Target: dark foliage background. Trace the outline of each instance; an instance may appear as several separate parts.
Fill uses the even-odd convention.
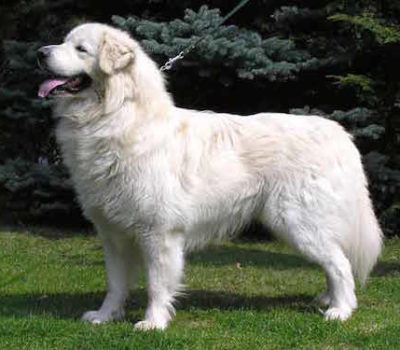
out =
[[[65,169],[62,165],[55,143],[49,102],[37,100],[36,93],[43,74],[36,67],[36,49],[43,44],[60,42],[65,34],[75,25],[87,21],[99,21],[113,24],[128,31],[141,42],[150,55],[160,64],[201,36],[207,36],[195,49],[168,74],[169,88],[179,106],[245,114],[267,111],[318,114],[339,121],[352,133],[363,154],[376,209],[387,235],[393,235],[400,232],[400,157],[399,153],[400,135],[400,2],[387,0],[373,1],[367,0],[341,1],[252,0],[224,26],[218,26],[222,14],[227,13],[237,1],[162,0],[82,1],[62,0],[2,1],[0,8],[0,213],[6,221],[54,223],[59,225],[84,224]]]

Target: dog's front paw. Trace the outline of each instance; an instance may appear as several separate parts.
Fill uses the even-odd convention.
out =
[[[110,313],[106,313],[99,310],[97,311],[89,311],[84,313],[81,319],[84,321],[89,322],[93,324],[100,324],[108,322],[112,320],[121,319],[124,317],[124,311],[122,310],[117,311]]]
[[[145,331],[154,330],[163,330],[166,328],[167,324],[159,324],[153,321],[145,320],[141,321],[140,321],[135,324],[134,327],[137,330]]]
[[[346,320],[351,316],[352,312],[353,311],[349,308],[344,308],[332,307],[325,311],[324,318],[324,319],[328,321],[333,320],[345,321]]]

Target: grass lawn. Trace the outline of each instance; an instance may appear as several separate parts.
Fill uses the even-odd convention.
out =
[[[146,298],[143,280],[130,299],[126,320],[105,325],[82,324],[79,319],[84,311],[98,307],[103,299],[105,289],[103,255],[99,241],[93,236],[74,236],[58,239],[25,232],[8,232],[3,229],[0,233],[0,349],[141,349],[252,349],[400,349],[400,239],[387,241],[382,259],[372,275],[366,288],[358,290],[359,308],[352,318],[343,324],[336,322],[324,322],[318,308],[312,305],[312,299],[325,288],[324,276],[319,268],[302,260],[280,243],[226,243],[219,245],[211,245],[207,249],[189,256],[185,276],[187,296],[179,299],[177,316],[165,332],[154,331],[145,333],[133,330],[133,323],[143,317]]]

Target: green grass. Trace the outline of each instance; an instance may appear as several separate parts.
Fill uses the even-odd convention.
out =
[[[95,237],[77,235],[66,238],[51,238],[20,232],[0,232],[0,349],[152,349],[325,349],[400,349],[400,239],[387,241],[382,259],[365,289],[358,289],[359,308],[352,318],[344,323],[323,321],[322,316],[312,302],[313,297],[325,288],[324,276],[319,268],[302,260],[280,243],[228,243],[210,246],[207,250],[189,255],[185,277],[187,296],[179,299],[177,317],[165,332],[141,332],[133,330],[133,323],[143,316],[146,299],[143,279],[138,290],[132,294],[128,307],[127,319],[121,322],[95,326],[79,322],[80,314],[100,305],[105,291],[103,256],[100,244]]]

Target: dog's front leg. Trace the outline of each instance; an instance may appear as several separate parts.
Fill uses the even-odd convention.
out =
[[[182,286],[181,281],[184,264],[184,237],[182,233],[173,232],[161,233],[156,232],[147,235],[143,242],[143,246],[144,262],[146,266],[148,295],[148,305],[145,315],[145,319],[135,324],[135,328],[140,330],[161,329],[165,329],[175,312],[173,305],[174,298]]]
[[[140,265],[140,251],[134,242],[122,236],[111,238],[99,232],[102,239],[104,249],[107,278],[107,294],[99,310],[89,311],[82,316],[82,320],[90,322],[94,324],[104,323],[112,320],[124,318],[124,310],[125,302],[133,283],[136,279]]]

